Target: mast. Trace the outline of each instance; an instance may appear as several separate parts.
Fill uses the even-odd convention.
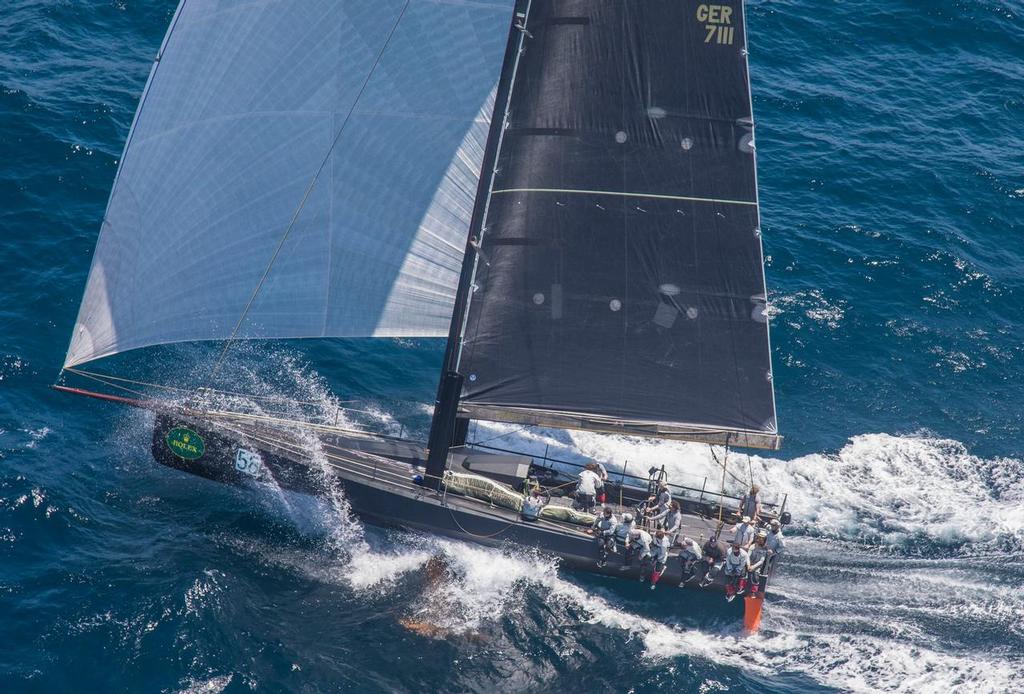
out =
[[[494,105],[477,188],[450,325],[428,441],[426,473],[427,485],[437,487],[446,467],[448,455],[456,430],[456,417],[464,379],[458,370],[461,344],[478,256],[477,252],[495,174],[495,164],[509,105],[514,74],[526,32],[530,0],[516,0],[510,25],[507,44],[496,92]]]

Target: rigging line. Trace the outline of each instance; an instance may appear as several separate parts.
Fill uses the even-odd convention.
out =
[[[534,425],[526,425],[516,430],[497,435],[482,441],[474,441],[463,445],[465,446],[473,446],[482,445],[498,439],[520,433]]]
[[[715,453],[713,444],[708,444],[712,456],[715,463],[724,470],[726,466],[720,461]],[[742,485],[746,482],[735,473],[729,472],[728,474],[730,478]],[[728,454],[728,446],[726,446],[726,459]]]
[[[143,398],[148,398],[151,396],[143,391],[142,391],[117,384],[91,374],[87,372],[73,371],[73,372],[85,377],[101,383],[107,386],[114,388],[140,396]],[[66,370],[72,371],[70,368]]]
[[[131,379],[97,372],[84,370],[73,367],[66,367],[63,371],[84,376],[90,376],[103,379],[147,387],[186,393],[193,391],[190,389],[169,386],[164,384]],[[248,398],[256,400],[277,401],[298,404],[313,405],[318,406],[323,404],[318,402],[297,400],[281,396],[266,396],[249,393],[206,388],[206,391],[210,393]],[[353,408],[342,408],[337,409],[375,414],[368,410],[357,410]],[[337,403],[357,403],[361,400],[338,400]]]
[[[209,410],[197,412],[202,416],[209,418],[215,418],[233,420],[248,420],[275,425],[335,433],[358,435],[364,438],[372,438],[376,439],[391,438],[386,435],[353,429],[299,420],[293,420],[269,416],[244,413]]]
[[[496,532],[489,534],[482,534],[474,533],[462,526],[451,507],[447,504],[445,505],[453,521],[460,530],[464,533],[471,536],[483,539],[491,539],[503,534],[516,525],[517,521],[508,522],[506,526]]]
[[[94,378],[94,380],[104,379],[104,382],[113,381],[148,387],[180,392],[192,392],[188,389],[174,387],[161,384],[136,380],[95,372],[83,370],[72,367],[66,367],[64,370],[70,373]],[[111,382],[107,385],[113,385]]]
[[[228,338],[206,383],[212,383],[219,373],[227,354],[280,253],[290,235],[301,212],[309,198],[323,170],[330,158],[381,59],[412,0],[406,0],[361,86],[327,153],[313,177],[302,198],[258,283]]]
[[[723,471],[719,504],[719,514],[715,538],[717,543],[724,525],[723,519],[724,507],[722,500],[724,496],[727,467],[728,453],[728,447],[726,447],[724,460],[721,464]],[[709,447],[716,462],[718,462],[718,458],[714,451],[713,447]]]
[[[493,190],[492,194],[523,193],[555,193],[601,195],[625,197],[637,197],[651,199],[673,200],[682,201],[756,206],[757,202],[747,201],[661,194],[623,191],[592,190],[582,189],[540,188],[510,188],[506,189]]]

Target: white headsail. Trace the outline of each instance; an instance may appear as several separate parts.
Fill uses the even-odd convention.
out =
[[[237,335],[242,338],[345,336],[446,336],[511,14],[512,0],[182,0],[144,91],[114,183],[65,367],[152,344],[229,338],[298,209],[294,225]],[[301,202],[319,170],[306,203]]]

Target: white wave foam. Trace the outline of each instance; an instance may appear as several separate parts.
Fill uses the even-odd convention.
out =
[[[820,289],[800,291],[772,298],[769,313],[773,320],[778,316],[789,316],[785,319],[791,329],[800,330],[805,326],[801,318],[806,318],[816,324],[825,326],[831,330],[838,330],[845,315],[846,302],[841,299],[831,301],[826,298]]]
[[[233,679],[233,674],[228,674],[209,678],[204,680],[200,680],[190,679],[183,683],[182,688],[178,690],[178,694],[218,694],[226,689]]]
[[[643,655],[654,662],[682,657],[696,658],[764,677],[801,673],[824,685],[854,692],[950,692],[969,685],[973,692],[1010,692],[1021,663],[989,655],[957,655],[943,652],[928,634],[906,629],[883,637],[852,628],[847,616],[832,629],[809,631],[802,615],[771,604],[766,607],[766,632],[750,637],[740,636],[738,623],[711,631],[687,628],[670,620],[664,623],[638,614],[614,594],[592,592],[559,574],[556,561],[530,553],[511,553],[446,540],[429,539],[424,542],[434,553],[443,555],[451,567],[450,578],[423,603],[412,606],[410,615],[448,633],[490,632],[502,619],[515,619],[525,600],[542,601],[555,611],[551,619],[563,624],[575,621],[601,626],[642,643]],[[848,600],[824,607],[847,615],[858,614]],[[405,556],[416,569],[430,553],[419,551]],[[817,587],[818,591],[835,591],[835,585]]]
[[[218,579],[222,577],[221,571],[206,569],[201,576],[197,577],[184,595],[185,614],[195,616],[208,607],[215,601],[222,588]]]
[[[953,546],[1011,541],[1024,547],[1024,461],[1010,458],[984,459],[969,453],[961,443],[923,435],[867,434],[855,437],[836,454],[813,454],[789,460],[750,455],[749,468],[770,499],[788,496],[787,505],[800,532],[832,538],[899,546],[918,539]],[[630,473],[644,476],[648,467],[665,465],[671,481],[697,487],[720,488],[722,471],[710,455],[707,446],[577,432],[557,432],[543,429],[523,430],[507,425],[479,425],[474,434],[480,440],[502,435],[491,444],[572,461],[595,459],[604,462],[611,471],[621,471],[625,462]],[[733,494],[741,494],[749,477],[747,456],[734,454],[730,454],[728,466],[741,481],[728,476],[725,489]]]
[[[1019,459],[985,459],[969,454],[960,443],[920,435],[899,437],[883,434],[857,436],[835,455],[814,454],[786,462],[754,457],[755,477],[788,494],[791,506],[804,532],[838,538],[896,545],[922,539],[943,544],[988,543],[1012,538],[1019,545],[1024,535],[1024,467]]]
[[[831,633],[804,634],[788,632],[782,634],[752,637],[742,642],[746,657],[775,673],[800,672],[823,684],[853,692],[876,692],[943,693],[961,691],[997,693],[1013,691],[1018,678],[1017,671],[1021,664],[1002,659],[975,655],[969,656],[946,654],[923,646],[918,642],[905,639],[881,639],[850,634]]]
[[[1007,623],[1021,616],[1011,588],[976,599],[977,579],[952,577],[928,565],[887,566],[891,581],[854,567],[824,567],[824,571],[860,572],[861,580],[852,583],[848,596],[837,595],[836,576],[817,577],[800,566],[801,541],[793,542],[793,568],[779,586],[780,601],[767,604],[763,634],[742,639],[736,624],[716,631],[684,628],[677,621],[664,623],[636,613],[615,594],[595,593],[559,574],[556,561],[526,552],[510,553],[434,538],[417,538],[410,544],[374,549],[340,493],[330,483],[328,466],[324,466],[333,565],[317,575],[375,595],[392,595],[400,577],[423,566],[431,556],[443,555],[451,568],[449,580],[427,600],[409,606],[413,617],[432,620],[444,630],[460,633],[492,628],[501,619],[515,619],[524,600],[542,600],[569,620],[580,619],[639,640],[645,656],[655,660],[693,657],[767,676],[799,672],[825,685],[852,691],[1008,691],[1015,683],[1020,662],[988,653],[959,654],[938,643],[926,626],[943,609],[924,598],[899,601],[909,580],[955,596],[946,615]],[[984,460],[969,454],[960,444],[931,437],[874,434],[855,437],[836,454],[814,454],[787,461],[754,455],[748,460],[755,479],[771,491],[787,495],[800,533],[850,541],[904,546],[915,538],[951,545],[1019,540],[1024,532],[1024,470],[1019,459]],[[674,481],[720,480],[720,471],[704,446],[538,429],[523,431],[505,425],[479,425],[473,438],[503,437],[493,443],[570,460],[600,459],[616,472],[626,460],[630,470],[642,474],[648,467],[665,465]],[[886,623],[880,628],[854,627],[867,613]],[[747,458],[733,456],[732,463],[741,479],[747,478]],[[308,442],[315,459],[321,459],[315,439]],[[730,479],[729,491],[741,491],[741,483]]]
[[[413,551],[397,553],[374,552],[367,545],[363,544],[352,553],[343,569],[339,572],[348,585],[359,592],[371,589],[379,590],[386,586],[390,586],[401,575],[418,569],[428,561],[433,554],[425,551]]]

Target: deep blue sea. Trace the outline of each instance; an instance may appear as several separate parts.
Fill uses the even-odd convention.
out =
[[[654,595],[624,582],[566,572],[548,558],[366,528],[347,516],[343,497],[319,503],[264,488],[232,489],[166,469],[151,461],[145,414],[54,392],[116,166],[146,75],[175,7],[175,0],[5,0],[0,5],[0,692],[529,691],[825,692],[829,691],[1024,692],[1024,5],[1018,0],[750,0],[748,22],[779,420],[787,444],[782,454],[752,456],[748,471],[774,495],[789,494],[790,558],[779,571],[759,635],[745,639],[716,598],[667,589]],[[355,423],[423,433],[443,347],[432,341],[340,341],[244,346],[232,355],[233,373],[254,388],[297,395],[330,409],[333,397],[369,401]],[[476,438],[606,461],[666,465],[677,479],[714,472],[706,447],[491,426],[472,432]],[[158,351],[127,369],[186,381],[191,361],[184,348]],[[427,586],[419,568],[436,553],[447,557],[454,576],[441,588]],[[434,637],[405,629],[408,618],[438,624]]]

